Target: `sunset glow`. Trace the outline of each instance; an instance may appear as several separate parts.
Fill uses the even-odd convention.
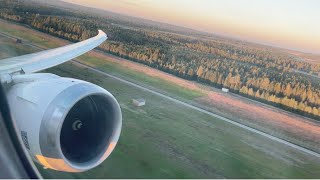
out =
[[[214,0],[138,0],[134,1],[126,0],[65,0],[65,1],[124,14],[187,27],[208,32],[239,38],[261,43],[278,46],[310,52],[320,53],[320,1],[314,0],[307,0],[303,1],[295,0],[261,0],[257,1],[249,0],[226,0],[222,1]]]

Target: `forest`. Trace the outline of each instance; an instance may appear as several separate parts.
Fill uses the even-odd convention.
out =
[[[0,0],[0,18],[23,24],[46,33],[75,42],[83,40],[93,36],[97,33],[97,29],[103,29],[108,35],[109,39],[98,48],[103,51],[137,62],[150,66],[188,80],[195,81],[219,88],[229,88],[231,92],[275,106],[292,112],[320,120],[320,90],[319,79],[315,76],[320,76],[320,64],[314,64],[304,61],[299,61],[292,55],[271,47],[264,46],[242,41],[225,38],[213,35],[186,34],[179,32],[166,31],[155,28],[139,26],[132,26],[132,22],[126,21],[116,21],[111,17],[95,14],[89,14],[82,12],[57,8],[43,4],[33,5],[36,2]]]

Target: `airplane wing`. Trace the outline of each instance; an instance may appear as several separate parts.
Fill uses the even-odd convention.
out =
[[[107,35],[100,29],[98,35],[84,41],[58,48],[21,56],[0,60],[0,80],[5,86],[5,94],[10,110],[6,115],[11,115],[18,128],[16,132],[18,138],[19,144],[24,144],[25,150],[29,152],[31,158],[42,166],[53,170],[69,172],[81,172],[86,171],[95,167],[102,163],[111,153],[114,149],[119,139],[122,125],[122,115],[120,106],[118,102],[112,94],[103,88],[89,82],[72,78],[62,77],[48,73],[34,73],[60,64],[61,64],[85,53],[93,49],[107,39]],[[0,104],[2,99],[1,94],[1,83],[0,86]],[[0,131],[1,129],[1,118],[0,116]]]
[[[98,46],[107,39],[107,35],[101,30],[99,30],[97,35],[87,40],[57,48],[43,51],[31,54],[10,58],[4,59],[0,61],[0,76],[14,74],[18,73],[23,74],[27,74],[32,73],[46,69],[63,63],[68,61],[89,51]]]

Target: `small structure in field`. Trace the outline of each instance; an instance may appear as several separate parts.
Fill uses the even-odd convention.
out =
[[[18,38],[17,38],[15,42],[18,44],[22,43],[22,40]]]
[[[140,106],[144,106],[146,102],[145,99],[132,99],[133,106],[134,105],[140,107]]]
[[[226,88],[222,88],[222,92],[228,93],[229,91],[230,90]]]

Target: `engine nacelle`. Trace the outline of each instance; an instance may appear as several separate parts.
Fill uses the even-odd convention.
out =
[[[88,170],[95,167],[104,161],[110,154],[113,150],[119,138],[122,124],[122,118],[120,106],[114,96],[104,89],[88,82],[70,78],[64,78],[51,74],[39,73],[41,74],[19,75],[13,77],[13,85],[8,89],[7,96],[13,118],[19,127],[22,139],[32,158],[37,162],[48,168],[60,171],[73,172],[80,172]]]

